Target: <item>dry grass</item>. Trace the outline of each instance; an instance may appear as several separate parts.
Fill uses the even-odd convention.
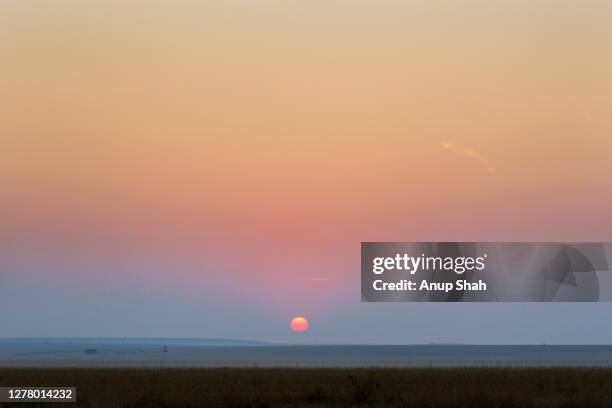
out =
[[[0,369],[0,386],[61,386],[68,385],[77,387],[78,404],[54,404],[53,407],[67,406],[98,407],[345,407],[352,406],[447,407],[612,407],[612,369],[533,368],[379,369],[292,369],[288,368],[208,369]],[[21,403],[14,406],[25,407],[29,404]]]

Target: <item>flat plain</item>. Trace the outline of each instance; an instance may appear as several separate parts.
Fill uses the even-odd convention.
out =
[[[77,403],[55,403],[53,407],[266,407],[528,407],[612,407],[612,369],[606,368],[553,368],[288,368],[12,368],[0,368],[0,386],[75,386],[77,390]],[[0,406],[37,407],[39,403],[19,403]]]

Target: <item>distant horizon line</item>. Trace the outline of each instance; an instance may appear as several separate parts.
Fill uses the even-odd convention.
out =
[[[253,345],[268,346],[612,346],[612,343],[473,343],[451,342],[426,342],[404,343],[380,343],[376,342],[368,343],[360,342],[356,343],[350,342],[302,342],[298,343],[294,342],[280,341],[259,340],[235,338],[215,337],[148,337],[144,336],[130,337],[101,336],[8,336],[0,336],[0,341],[39,340],[118,340],[127,341],[134,340],[157,341],[197,341],[238,343],[233,345],[239,347],[242,343],[245,346]]]

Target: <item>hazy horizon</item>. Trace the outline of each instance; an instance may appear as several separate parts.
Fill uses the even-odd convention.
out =
[[[138,340],[155,342],[156,341],[198,341],[224,343],[229,346],[234,346],[238,347],[243,346],[250,347],[258,345],[267,346],[366,346],[575,346],[579,347],[583,346],[587,347],[596,346],[612,346],[612,343],[588,343],[584,344],[580,343],[466,343],[444,342],[402,343],[388,343],[380,342],[374,343],[336,342],[290,342],[263,340],[252,338],[225,338],[203,337],[85,337],[0,337],[0,341],[13,340],[34,340],[39,341],[60,340],[65,341],[82,340],[93,341],[138,341]],[[224,344],[215,344],[212,346],[222,345]]]

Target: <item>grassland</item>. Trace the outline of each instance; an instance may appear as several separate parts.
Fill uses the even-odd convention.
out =
[[[456,368],[448,369],[432,368],[410,369],[302,369],[280,368],[207,369],[18,369],[0,369],[0,385],[5,386],[76,386],[78,402],[65,404],[53,403],[53,407],[244,407],[376,407],[381,406],[406,407],[612,407],[612,369],[590,368]],[[20,403],[6,406],[42,406],[38,404]]]

